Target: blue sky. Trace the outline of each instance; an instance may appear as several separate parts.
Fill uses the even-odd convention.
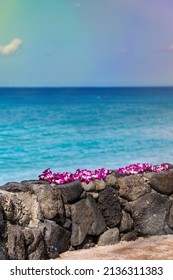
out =
[[[156,86],[169,86],[173,84],[173,0],[167,0],[46,0],[0,0],[0,86]]]

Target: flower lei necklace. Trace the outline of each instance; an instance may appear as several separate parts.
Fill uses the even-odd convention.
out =
[[[58,185],[78,180],[85,183],[89,183],[96,179],[100,180],[102,179],[106,179],[106,176],[112,173],[112,171],[105,168],[98,169],[94,171],[89,170],[85,169],[79,170],[81,169],[77,169],[73,175],[71,172],[55,173],[53,173],[50,168],[48,168],[39,175],[39,179],[42,180],[48,181],[50,183],[56,184]],[[132,164],[124,168],[120,168],[116,170],[114,170],[118,173],[126,175],[136,174],[140,174],[146,172],[144,171],[154,172],[158,172],[171,170],[169,165],[164,163],[159,165],[154,165],[146,163],[142,164],[140,163],[136,163],[138,164]]]

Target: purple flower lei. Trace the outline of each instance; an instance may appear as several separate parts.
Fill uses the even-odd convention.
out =
[[[101,179],[105,180],[107,175],[111,174],[111,170],[109,170],[105,168],[98,169],[94,171],[92,171],[85,169],[79,170],[81,169],[77,169],[73,175],[71,172],[56,173],[52,173],[51,169],[49,168],[48,168],[39,175],[39,179],[42,180],[48,181],[50,183],[56,184],[58,185],[78,180],[82,182],[89,183],[96,179],[101,180]],[[124,168],[120,168],[115,171],[119,173],[127,175],[144,173],[145,171],[156,172],[166,171],[170,170],[170,166],[167,164],[154,165],[146,163],[142,164],[140,163],[136,163],[138,164],[132,164]]]
[[[142,163],[138,163],[136,164],[132,164],[124,168],[120,168],[117,170],[115,171],[121,174],[129,175],[134,174],[138,174],[146,172],[144,171],[157,172],[166,171],[170,170],[170,166],[167,164],[163,163],[159,165],[153,165],[148,163],[140,164]]]
[[[105,168],[98,169],[94,171],[86,170],[88,169],[82,169],[84,170],[77,169],[74,174],[70,173],[71,172],[57,173],[52,173],[52,172],[49,167],[48,169],[44,170],[40,176],[39,174],[39,179],[48,181],[50,183],[59,184],[57,185],[75,181],[76,180],[78,180],[82,182],[89,183],[94,180],[96,179],[100,180],[102,179],[106,179],[106,176],[111,173],[111,171]]]

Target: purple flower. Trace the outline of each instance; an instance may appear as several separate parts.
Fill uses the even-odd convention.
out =
[[[51,169],[49,168],[48,168],[42,172],[43,173],[39,175],[39,180],[44,180],[54,184],[62,184],[75,181],[76,180],[78,180],[82,182],[89,183],[96,179],[101,180],[101,179],[105,180],[107,175],[112,173],[111,172],[111,171],[105,168],[98,169],[94,171],[83,169],[84,170],[77,169],[73,175],[71,172],[56,173],[52,173]],[[119,173],[125,175],[138,174],[143,173],[146,171],[154,172],[158,172],[170,170],[170,168],[168,164],[153,165],[148,163],[138,163],[136,164],[129,164],[131,165],[124,167],[126,168],[120,168],[115,171]]]

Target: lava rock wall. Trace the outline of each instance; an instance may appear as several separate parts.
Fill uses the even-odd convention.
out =
[[[20,260],[45,259],[56,258],[61,253],[68,250],[74,250],[99,245],[106,245],[118,243],[120,240],[129,241],[134,240],[142,236],[173,234],[173,169],[159,173],[151,172],[145,172],[144,174],[132,175],[124,175],[114,172],[108,175],[105,180],[95,180],[87,184],[77,181],[61,185],[50,184],[46,181],[32,180],[27,180],[20,183],[12,182],[6,184],[0,187],[0,259]]]

